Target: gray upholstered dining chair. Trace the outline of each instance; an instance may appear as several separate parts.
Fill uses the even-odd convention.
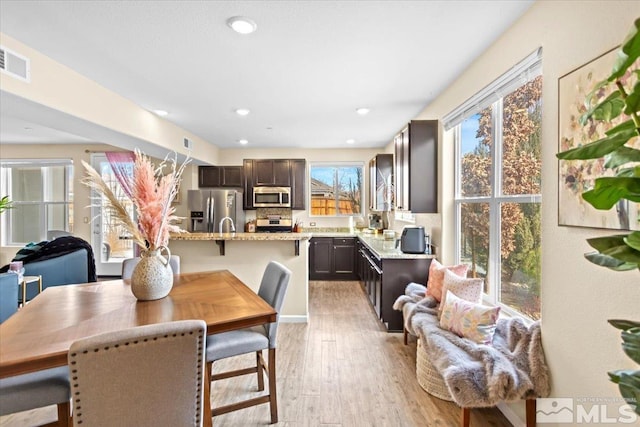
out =
[[[204,356],[206,325],[203,320],[184,320],[142,326],[104,333],[75,341],[70,348],[68,358],[73,397],[73,422],[75,427],[84,426],[201,426],[203,422]]]
[[[141,258],[137,257],[135,258],[128,258],[123,260],[122,265],[122,271],[121,273],[122,279],[130,279],[136,266],[139,262]],[[173,274],[180,274],[180,256],[176,255],[171,255],[169,262],[173,272]]]
[[[71,426],[70,411],[70,394],[69,373],[67,365],[63,367],[48,369],[31,373],[0,379],[0,416],[53,405],[57,405],[58,421],[56,425],[67,427]],[[4,273],[0,279],[0,298],[3,307],[0,311],[0,324],[6,320],[17,311],[18,303],[18,274]]]
[[[212,408],[212,415],[214,416],[240,409],[268,402],[270,406],[272,424],[278,422],[277,407],[276,378],[276,337],[279,318],[279,313],[276,322],[255,327],[207,336],[206,358],[208,366],[209,377],[214,381],[247,374],[257,373],[258,391],[264,391],[264,381],[263,372],[267,370],[269,391],[266,395],[217,408]],[[290,279],[291,271],[280,263],[272,261],[267,265],[262,278],[258,294],[278,312],[280,311]],[[213,363],[218,360],[252,352],[256,352],[256,363],[255,367],[220,373],[213,375]],[[262,353],[264,349],[269,349],[268,368],[265,363]]]

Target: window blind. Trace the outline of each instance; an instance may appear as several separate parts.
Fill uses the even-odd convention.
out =
[[[542,47],[540,47],[506,72],[455,109],[443,117],[444,129],[449,130],[457,125],[469,117],[479,112],[524,84],[532,80],[542,73]]]

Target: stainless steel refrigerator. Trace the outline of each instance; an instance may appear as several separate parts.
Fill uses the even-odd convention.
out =
[[[231,222],[232,220],[237,232],[244,232],[244,216],[242,193],[235,190],[219,189],[188,190],[188,208],[190,212],[190,216],[189,231],[194,232],[224,232],[222,233],[232,232]],[[231,221],[225,219],[220,229],[220,221],[227,217],[231,219]]]

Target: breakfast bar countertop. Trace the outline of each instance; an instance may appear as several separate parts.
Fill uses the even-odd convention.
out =
[[[312,237],[310,233],[272,233],[260,232],[248,233],[244,232],[228,233],[208,233],[196,232],[194,233],[187,232],[183,233],[171,233],[170,238],[173,240],[191,240],[200,241],[204,240],[223,241],[285,241],[308,240]]]

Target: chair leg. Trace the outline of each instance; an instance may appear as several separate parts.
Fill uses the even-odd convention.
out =
[[[407,327],[403,327],[403,331],[404,345],[408,345],[408,332],[406,328]]]
[[[527,399],[526,402],[526,427],[535,427],[536,425],[536,400],[534,399]]]
[[[270,348],[269,351],[268,369],[269,383],[269,396],[271,415],[271,423],[274,424],[278,422],[277,403],[276,380],[276,348]]]
[[[264,363],[262,359],[262,351],[257,351],[256,354],[257,379],[258,383],[258,391],[263,391],[264,389],[263,363]]]
[[[470,408],[462,408],[461,425],[463,427],[469,427],[470,423]]]

